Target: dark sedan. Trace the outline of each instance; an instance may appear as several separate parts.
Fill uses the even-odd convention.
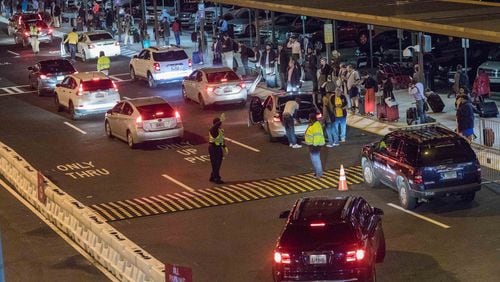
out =
[[[362,197],[349,196],[332,198],[323,197],[305,198],[297,200],[292,210],[283,212],[279,218],[288,218],[286,225],[278,241],[274,252],[273,275],[275,281],[328,281],[332,280],[353,281],[376,281],[375,263],[384,261],[386,251],[385,240],[381,222],[383,210],[370,206]]]
[[[55,88],[57,83],[59,83],[63,80],[65,76],[77,72],[77,71],[71,63],[71,62],[65,59],[56,59],[52,60],[47,60],[41,61],[37,63],[33,66],[28,67],[29,75],[29,83],[32,88],[37,90],[38,96],[42,96],[45,92],[53,92]]]

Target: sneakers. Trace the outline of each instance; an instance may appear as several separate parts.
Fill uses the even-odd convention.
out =
[[[289,147],[293,147],[293,144],[289,144]]]
[[[341,139],[340,143],[341,142],[343,143],[346,142],[346,139]]]
[[[302,148],[302,145],[296,144],[292,145],[291,147],[295,149],[300,148]]]

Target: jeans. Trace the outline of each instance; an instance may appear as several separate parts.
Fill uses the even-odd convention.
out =
[[[297,141],[295,133],[295,129],[294,120],[292,116],[287,114],[284,114],[283,117],[283,121],[285,129],[287,139],[288,139],[289,144],[293,145],[297,144]]]
[[[177,47],[178,46],[180,46],[180,32],[174,32],[174,35]]]
[[[208,148],[211,164],[212,169],[210,177],[211,180],[219,180],[221,179],[220,172],[220,168],[222,164],[223,156],[223,148],[220,146],[216,146],[212,144],[209,144],[209,148]]]
[[[346,117],[336,117],[335,122],[334,120],[333,127],[334,143],[339,143],[339,137],[340,135],[340,140],[346,140]],[[340,133],[339,130],[339,125],[340,127]]]
[[[335,137],[334,122],[330,122],[332,123],[326,123],[325,126],[328,143],[328,145],[332,145],[333,143],[338,143],[338,139],[337,142],[333,141],[335,140]]]
[[[233,51],[228,51],[230,52],[223,52],[224,65],[231,69],[233,69],[233,65],[234,53]]]
[[[416,102],[417,116],[418,116],[420,121],[419,124],[421,124],[426,123],[427,117],[426,119],[426,114],[424,110],[424,100],[422,99],[420,100],[416,100]]]
[[[321,177],[323,173],[321,160],[320,155],[320,151],[321,147],[317,147],[311,146],[310,151],[310,156],[312,164],[315,174],[316,177]]]
[[[286,73],[284,72],[279,72],[280,88],[284,90],[286,90]]]
[[[71,55],[71,59],[74,60],[75,60],[76,56],[76,44],[69,44],[69,50]]]

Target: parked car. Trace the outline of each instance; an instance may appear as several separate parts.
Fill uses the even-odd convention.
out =
[[[132,58],[129,64],[130,74],[132,80],[142,79],[146,79],[150,88],[154,88],[161,83],[180,81],[192,72],[192,61],[183,49],[175,46],[167,46],[163,47],[152,47],[144,49],[137,55]]]
[[[414,209],[420,200],[453,195],[461,195],[463,201],[470,202],[474,200],[476,192],[481,189],[481,166],[474,152],[468,142],[455,132],[437,125],[424,125],[410,127],[392,132],[383,137],[381,141],[364,146],[361,153],[361,161],[365,183],[370,187],[374,187],[381,183],[399,192],[400,205],[406,209]]]
[[[53,29],[48,26],[44,21],[38,19],[34,20],[25,20],[17,29],[14,34],[16,44],[20,44],[24,47],[27,47],[30,43],[30,37],[31,33],[30,26],[35,25],[38,30],[38,39],[40,43],[49,43],[49,44],[53,42]]]
[[[313,99],[313,93],[277,93],[269,92],[269,94],[262,98],[255,96],[252,97],[250,101],[249,112],[249,124],[257,125],[257,124],[262,126],[268,135],[271,142],[274,142],[285,135],[285,128],[282,122],[282,115],[286,102],[293,100],[298,96],[301,100],[297,114],[297,116],[301,123],[295,123],[295,133],[299,136],[303,136],[308,126],[310,113],[320,113]]]
[[[83,116],[93,114],[104,113],[115,106],[120,100],[120,96],[117,88],[113,81],[101,72],[93,71],[87,72],[72,74],[65,77],[61,83],[56,85],[55,92],[55,104],[59,113],[65,109],[68,110],[72,119],[75,120]]]
[[[251,10],[247,8],[239,8],[241,9],[234,10],[229,13],[225,14],[224,17],[228,22],[228,24],[233,25],[234,35],[237,36],[251,36],[249,35],[256,36],[256,30],[255,13]],[[267,18],[264,10],[258,10],[258,26],[263,26],[269,24],[271,20],[268,16]]]
[[[65,76],[77,73],[77,71],[71,63],[71,62],[65,59],[52,59],[40,61],[32,66],[28,67],[29,72],[28,77],[29,83],[32,88],[37,90],[38,96],[42,96],[45,92],[53,92],[55,88],[57,83],[61,83]]]
[[[318,197],[304,198],[297,200],[291,211],[282,212],[279,218],[288,218],[286,224],[276,244],[272,269],[274,281],[376,281],[376,271],[375,264],[384,261],[386,250],[386,246],[382,223],[383,210],[370,206],[363,197],[348,196],[344,197]]]
[[[108,57],[121,55],[121,50],[119,42],[115,40],[113,36],[107,31],[97,30],[99,31],[85,32],[78,32],[79,37],[77,45],[76,56],[81,58],[82,61],[86,61],[90,59],[97,59],[99,56],[102,50]],[[69,44],[64,44],[64,40],[67,38],[67,34],[65,34],[61,43],[61,52],[62,56],[66,56],[69,52]]]
[[[496,48],[492,48],[489,52],[488,56],[488,60],[484,62],[478,67],[478,72],[481,68],[482,69],[488,74],[490,79],[490,83],[495,87],[500,88],[500,45],[497,45]]]
[[[127,142],[130,148],[134,148],[139,144],[147,141],[171,139],[172,138],[182,138],[184,133],[183,125],[179,111],[175,110],[167,101],[160,97],[146,97],[144,98],[137,98],[121,101],[110,110],[108,110],[105,116],[105,130],[108,137],[116,137]]]
[[[275,40],[280,44],[286,42],[287,38],[287,33],[293,29],[299,27],[300,21],[300,16],[288,14],[282,14],[275,17],[274,22]],[[267,25],[262,26],[259,30],[259,35],[265,40],[270,40],[272,33],[272,24],[268,23]]]
[[[195,18],[196,14],[195,13],[187,12],[180,12],[178,17],[181,23],[182,28],[190,28],[194,26],[195,22]]]
[[[15,14],[9,18],[9,22],[7,27],[8,35],[11,36],[15,34],[18,29],[24,25],[26,21],[43,20],[42,16],[38,13],[17,13]]]

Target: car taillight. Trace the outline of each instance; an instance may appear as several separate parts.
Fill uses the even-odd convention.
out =
[[[25,33],[26,36],[30,36],[30,33],[29,32],[25,32]]]
[[[206,87],[207,94],[208,93],[212,93],[214,91],[214,87]]]
[[[310,223],[310,226],[313,227],[324,227],[326,224],[323,222],[313,222],[315,223]]]
[[[114,81],[112,81],[112,84],[115,91],[117,91],[118,90],[116,85]]]
[[[136,119],[136,127],[138,128],[142,128],[143,126],[143,121],[142,116],[139,115]]]
[[[192,67],[192,59],[189,59],[188,62],[188,67]]]
[[[279,114],[277,114],[273,116],[273,121],[276,122],[280,122],[281,120]]]
[[[78,96],[83,95],[84,90],[83,85],[84,84],[80,84],[79,89],[77,94]]]
[[[117,40],[114,44],[116,46],[120,46],[120,44]]]
[[[48,32],[50,35],[53,31],[53,29],[49,29]]]
[[[242,82],[238,84],[242,89],[245,89],[246,88],[246,84]]]
[[[88,48],[91,49],[95,48],[95,45],[91,44],[88,44]]]
[[[175,115],[176,120],[179,124],[181,121],[181,117],[179,112],[177,111],[176,110]]]
[[[274,254],[274,261],[277,263],[286,264],[290,264],[291,262],[290,255],[288,253],[284,253],[276,252]]]
[[[19,17],[18,20],[18,25],[21,25],[21,17]]]
[[[416,184],[421,184],[423,183],[423,179],[422,175],[421,170],[417,169],[414,173],[413,178],[413,182]]]
[[[346,254],[346,262],[360,261],[364,259],[365,255],[365,250],[361,249],[359,249],[355,251],[348,251]]]
[[[154,65],[153,66],[155,71],[160,71],[160,64],[158,63],[154,63]]]
[[[40,79],[45,79],[48,77],[46,75],[42,74],[41,76],[40,74]]]

